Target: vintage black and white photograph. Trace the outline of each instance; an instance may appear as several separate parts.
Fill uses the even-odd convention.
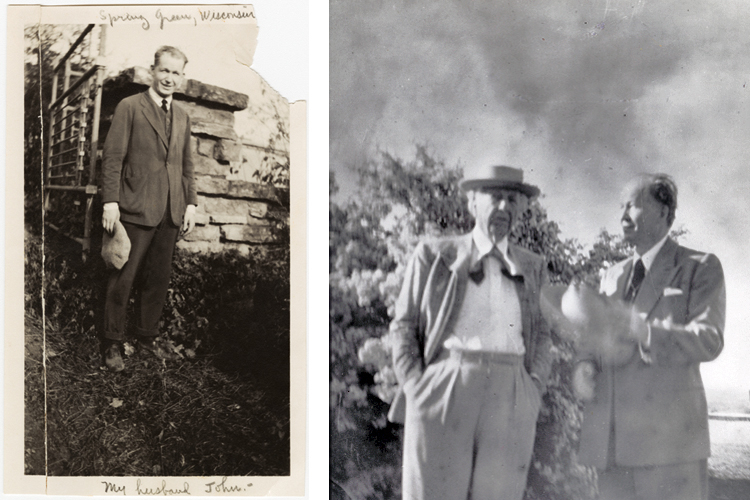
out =
[[[750,277],[745,260],[750,250],[750,178],[745,159],[750,156],[749,5],[742,1],[624,1],[373,2],[330,1],[329,245],[330,425],[329,490],[331,499],[722,500],[750,498],[750,341],[746,333]]]
[[[116,6],[93,7],[18,7],[14,19],[23,34],[15,48],[23,59],[23,74],[9,64],[9,79],[23,77],[23,113],[16,122],[23,145],[23,204],[14,215],[23,226],[23,334],[14,341],[23,347],[21,406],[15,409],[23,424],[12,432],[23,436],[22,458],[5,453],[5,463],[42,490],[13,489],[19,493],[234,495],[305,494],[305,323],[292,317],[304,313],[304,266],[291,269],[291,254],[304,255],[305,102],[293,103],[253,67],[254,56],[263,48],[263,22],[253,5]],[[82,483],[82,490],[55,478],[107,478]],[[292,283],[303,292],[292,301]]]

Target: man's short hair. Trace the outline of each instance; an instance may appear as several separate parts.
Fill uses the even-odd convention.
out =
[[[162,55],[167,54],[173,57],[182,59],[184,62],[183,67],[189,62],[186,56],[180,49],[170,46],[162,46],[155,52],[154,59],[154,66],[158,66],[160,59]]]
[[[671,227],[675,219],[675,214],[677,206],[677,196],[678,190],[675,182],[670,175],[660,173],[655,174],[643,174],[637,177],[639,185],[644,193],[648,193],[653,199],[668,208],[667,223]]]

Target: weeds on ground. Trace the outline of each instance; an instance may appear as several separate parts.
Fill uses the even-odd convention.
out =
[[[235,254],[205,256],[176,254],[170,291],[164,313],[163,330],[182,359],[167,363],[126,348],[126,370],[112,374],[102,368],[97,329],[105,275],[100,259],[92,258],[86,266],[60,243],[48,238],[45,247],[46,358],[47,466],[49,475],[175,476],[206,475],[289,475],[289,298],[288,250],[258,252],[246,257]],[[41,307],[41,249],[38,240],[28,237],[26,267],[26,474],[44,474],[44,390],[41,366],[42,348]]]
[[[45,470],[44,430],[44,373],[42,361],[42,330],[41,319],[32,311],[25,314],[25,323],[24,388],[25,464],[25,474],[43,475]]]

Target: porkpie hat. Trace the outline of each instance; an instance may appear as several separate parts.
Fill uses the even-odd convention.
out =
[[[128,260],[131,248],[131,244],[126,231],[119,219],[115,224],[112,236],[105,230],[103,235],[101,256],[109,268],[121,269]]]
[[[538,196],[540,192],[538,187],[523,182],[523,170],[507,166],[491,166],[489,167],[479,167],[468,170],[465,174],[465,178],[460,183],[460,188],[465,192],[471,191],[484,187],[492,187],[501,188],[519,191],[531,198]]]

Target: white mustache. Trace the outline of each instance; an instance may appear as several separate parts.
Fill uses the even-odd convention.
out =
[[[490,223],[496,223],[500,222],[505,223],[509,223],[510,221],[510,216],[503,214],[494,214],[489,219]]]

